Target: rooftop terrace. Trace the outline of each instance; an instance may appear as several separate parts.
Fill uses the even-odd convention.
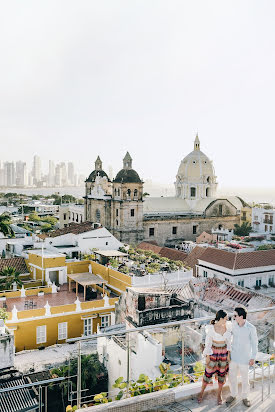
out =
[[[9,298],[4,301],[0,301],[0,308],[6,308],[7,312],[11,312],[15,304],[18,311],[22,311],[24,310],[44,308],[47,302],[51,307],[54,306],[73,304],[76,300],[78,296],[79,302],[99,300],[102,299],[101,293],[97,292],[93,292],[93,296],[84,300],[84,296],[83,292],[78,292],[77,297],[75,291],[69,291],[69,284],[65,284],[60,286],[60,290],[56,293],[46,293],[42,296],[32,295],[24,297],[19,297]],[[111,292],[109,297],[116,297],[116,295]],[[39,288],[42,290],[44,288]]]

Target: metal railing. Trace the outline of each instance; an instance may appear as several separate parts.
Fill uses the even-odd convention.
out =
[[[157,353],[157,339],[162,334],[162,349],[170,360],[174,355],[174,361],[173,370],[182,377],[181,382],[189,383],[197,379],[194,369],[198,365],[202,365],[202,350],[205,333],[204,328],[207,323],[215,317],[214,313],[212,316],[207,316],[170,322],[161,323],[140,327],[135,327],[123,330],[115,330],[66,340],[69,343],[78,342],[78,360],[81,355],[81,346],[82,342],[103,338],[105,338],[105,347],[111,351],[112,356],[116,356],[122,346],[118,344],[119,337],[123,338],[122,356],[125,364],[125,382],[127,382],[127,390],[128,392],[131,381],[131,368],[132,358],[136,352],[136,336],[141,332],[140,339],[148,342],[151,338],[152,346],[155,356]],[[275,306],[254,309],[248,311],[248,321],[257,324],[259,338],[262,347],[261,351],[274,354],[275,352],[274,340],[275,334]],[[81,375],[79,372],[77,377],[78,381],[77,404],[79,408],[83,402],[81,396],[83,389],[81,383]],[[270,340],[265,332],[268,328],[267,324],[269,325],[269,329],[273,330],[273,345],[270,346]],[[104,363],[109,363],[108,356],[101,353],[101,357]],[[146,354],[144,351],[144,366],[146,369]],[[267,321],[259,320],[267,315]],[[257,320],[257,314],[262,314]],[[153,356],[147,360],[150,363]],[[114,395],[111,390],[109,396]],[[274,379],[275,377],[275,364],[274,366]],[[230,312],[229,317],[233,315]],[[160,365],[154,364],[155,367]],[[201,370],[201,377],[203,373]]]

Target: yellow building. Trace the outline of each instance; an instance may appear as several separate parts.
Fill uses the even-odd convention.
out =
[[[247,222],[251,224],[252,224],[252,208],[248,205],[241,208],[240,219],[240,225],[242,225],[242,223]]]
[[[120,295],[131,283],[131,277],[92,261],[66,262],[65,255],[42,251],[30,251],[27,263],[32,279],[40,282],[43,285],[30,288],[25,288],[15,291],[7,291],[0,293],[0,297],[7,309],[9,317],[6,324],[9,329],[14,331],[14,336],[16,352],[26,349],[33,349],[60,343],[64,343],[66,339],[96,333],[99,327],[105,327],[115,323],[115,303]]]

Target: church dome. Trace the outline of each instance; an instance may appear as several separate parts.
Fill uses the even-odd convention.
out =
[[[89,176],[86,180],[86,182],[95,182],[96,176],[104,177],[104,176],[109,180],[108,176],[105,171],[101,170],[94,170]]]
[[[137,172],[133,169],[132,168],[132,159],[129,153],[130,152],[127,152],[123,160],[123,169],[120,170],[117,174],[115,179],[114,180],[115,183],[141,183],[141,180]]]
[[[194,144],[194,150],[190,153],[181,161],[176,178],[175,186],[176,192],[176,196],[184,199],[188,199],[192,201],[196,201],[199,199],[210,198],[215,196],[217,184],[214,168],[212,162],[200,149],[200,142],[197,134]]]
[[[117,174],[115,180],[114,178],[114,182],[119,183],[117,182],[124,183],[141,183],[141,180],[138,174],[135,170],[131,169],[121,169]]]
[[[106,177],[108,181],[110,181],[107,174],[106,173],[102,168],[102,162],[99,156],[98,156],[95,162],[95,171],[94,169],[86,180],[85,182],[95,182],[97,176],[104,177]]]
[[[213,165],[209,158],[200,150],[200,143],[197,135],[194,144],[194,150],[185,157],[181,162],[178,171],[177,175],[177,179],[188,182],[193,183],[207,183],[214,182],[215,178],[215,173]]]

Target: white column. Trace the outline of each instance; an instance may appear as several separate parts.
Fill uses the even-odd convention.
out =
[[[81,310],[81,303],[79,299],[78,300],[78,296],[75,302],[74,302],[76,306],[76,312],[80,312]]]
[[[10,319],[14,322],[18,321],[18,317],[17,314],[18,312],[16,307],[15,304],[12,310],[12,319]]]
[[[24,285],[22,285],[22,287],[20,291],[20,293],[21,297],[25,297],[26,296],[26,292],[24,288]]]
[[[50,306],[48,302],[48,300],[45,306],[44,305],[45,311],[45,316],[51,316],[51,311]]]

